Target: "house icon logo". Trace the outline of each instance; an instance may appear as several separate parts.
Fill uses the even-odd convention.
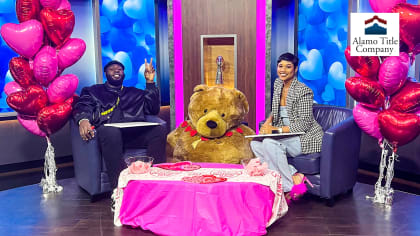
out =
[[[387,33],[387,21],[381,18],[376,15],[374,15],[374,16],[366,20],[365,21],[365,35],[386,35]]]

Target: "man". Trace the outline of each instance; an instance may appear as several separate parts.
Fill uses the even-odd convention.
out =
[[[73,116],[75,120],[79,125],[79,129],[80,135],[83,140],[88,141],[97,135],[102,155],[104,159],[111,184],[114,189],[117,186],[119,173],[126,167],[123,157],[123,152],[125,148],[136,148],[147,147],[147,155],[152,156],[155,163],[165,162],[166,158],[165,152],[166,134],[165,128],[161,126],[152,126],[121,129],[102,125],[108,123],[140,121],[144,121],[145,115],[158,115],[160,108],[160,100],[159,91],[154,82],[155,71],[152,64],[152,58],[148,64],[145,58],[145,70],[144,75],[146,79],[146,89],[143,90],[132,87],[123,87],[124,73],[124,65],[118,61],[112,61],[106,64],[104,69],[107,80],[104,84],[97,84],[89,87],[83,88],[80,97],[73,110]]]

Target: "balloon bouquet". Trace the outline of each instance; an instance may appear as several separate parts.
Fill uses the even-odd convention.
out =
[[[54,150],[49,137],[65,125],[72,111],[72,104],[77,97],[74,93],[78,85],[78,79],[76,75],[72,74],[61,75],[64,70],[78,61],[84,53],[86,48],[85,42],[81,39],[75,38],[70,38],[75,22],[75,18],[68,0],[16,0],[16,14],[20,24],[6,23],[1,28],[1,35],[6,43],[20,56],[12,58],[9,63],[9,69],[15,81],[7,83],[4,89],[7,96],[7,104],[18,113],[17,118],[21,125],[33,134],[46,138],[48,145],[45,155],[44,172],[45,176],[40,183],[44,193],[58,192],[63,188],[56,183],[56,167],[54,157]]]
[[[403,0],[369,0],[373,10],[377,12],[390,12],[399,13],[400,23],[400,55],[393,57],[361,56],[350,56],[349,46],[345,52],[345,56],[352,69],[357,72],[358,76],[347,79],[345,85],[348,92],[358,103],[353,110],[354,119],[361,129],[369,135],[379,140],[379,144],[382,150],[379,173],[379,178],[375,185],[375,194],[372,202],[382,203],[388,206],[392,205],[393,195],[393,190],[390,185],[394,174],[394,162],[398,156],[396,152],[398,147],[408,143],[417,137],[420,132],[420,83],[407,77],[409,69],[413,62],[416,54],[420,53],[420,31],[418,27],[420,23],[420,6],[408,4]],[[386,166],[385,186],[382,186]],[[388,156],[389,150],[393,153]]]

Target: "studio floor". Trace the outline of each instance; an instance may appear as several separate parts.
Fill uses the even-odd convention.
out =
[[[99,235],[154,235],[150,232],[128,227],[114,227],[113,222],[113,214],[111,210],[111,200],[107,198],[91,203],[89,195],[78,187],[74,178],[69,178],[57,181],[64,187],[63,192],[57,194],[43,195],[39,185],[32,185],[10,189],[0,192],[0,236],[54,235],[94,236]],[[308,235],[314,236],[321,235],[401,235],[408,236],[420,235],[420,196],[399,191],[395,192],[392,208],[386,208],[380,205],[376,205],[365,199],[366,195],[372,194],[374,187],[363,183],[357,183],[352,192],[338,198],[334,207],[327,207],[323,201],[310,195],[305,196],[301,201],[292,205],[286,215],[268,228],[268,235],[291,235],[295,236]]]

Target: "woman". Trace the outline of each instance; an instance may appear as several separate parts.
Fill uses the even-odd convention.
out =
[[[278,77],[275,81],[272,103],[272,112],[260,129],[260,134],[296,132],[305,132],[302,135],[276,140],[266,138],[262,142],[254,141],[251,142],[251,147],[255,155],[268,163],[269,168],[278,171],[282,177],[282,183],[284,192],[291,192],[285,195],[287,200],[296,200],[306,192],[306,188],[305,181],[311,185],[304,175],[300,173],[292,166],[287,163],[287,156],[295,157],[302,154],[320,152],[322,143],[323,131],[320,125],[314,120],[312,110],[313,98],[313,94],[312,90],[302,83],[297,80],[298,58],[290,53],[285,53],[280,56],[277,61],[277,71]]]

